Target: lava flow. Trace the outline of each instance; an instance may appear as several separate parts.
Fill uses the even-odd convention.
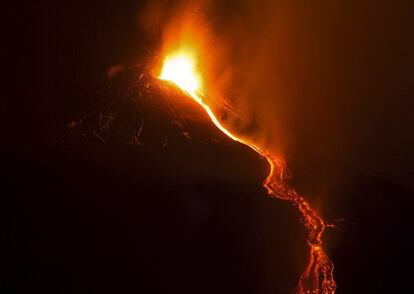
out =
[[[262,156],[267,159],[270,165],[270,172],[264,184],[270,196],[290,201],[298,208],[303,218],[305,226],[309,232],[307,241],[310,248],[310,259],[306,268],[299,281],[297,292],[300,294],[310,293],[319,294],[335,294],[336,286],[333,275],[333,264],[326,254],[323,248],[322,235],[326,226],[323,220],[316,211],[312,209],[308,202],[284,181],[285,177],[285,165],[284,161],[273,157],[258,146],[243,139],[235,135],[225,128],[216,117],[212,110],[203,100],[204,95],[202,75],[198,67],[197,56],[194,51],[184,47],[166,54],[163,62],[159,79],[172,82],[190,95],[207,112],[215,126],[232,139],[250,147]]]

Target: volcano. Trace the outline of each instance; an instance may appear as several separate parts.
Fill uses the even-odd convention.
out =
[[[101,105],[90,114],[68,124],[69,136],[65,139],[69,143],[82,144],[86,142],[110,145],[115,144],[133,145],[138,150],[142,152],[149,152],[150,156],[160,159],[160,169],[165,168],[173,177],[179,174],[181,168],[189,168],[189,174],[195,174],[208,169],[219,177],[223,174],[231,175],[235,180],[247,181],[245,176],[253,171],[254,176],[248,175],[250,179],[256,179],[259,184],[265,178],[268,167],[266,161],[259,157],[246,146],[230,139],[213,125],[209,117],[199,105],[185,93],[171,83],[157,80],[146,74],[138,71],[131,70],[114,79],[107,86],[107,92],[101,96]],[[230,164],[222,164],[226,160]]]

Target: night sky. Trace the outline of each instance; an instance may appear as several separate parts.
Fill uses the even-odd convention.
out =
[[[157,83],[147,75],[149,61],[157,53],[160,37],[157,27],[143,28],[140,18],[148,9],[147,2],[131,1],[83,1],[4,4],[1,22],[3,63],[0,114],[2,145],[0,221],[1,236],[0,293],[165,293],[291,293],[307,261],[306,233],[295,207],[286,202],[268,198],[261,184],[267,173],[266,163],[250,150],[227,139],[214,128],[196,105],[176,89]],[[337,229],[327,229],[325,236],[326,249],[334,264],[339,293],[410,293],[414,244],[411,212],[414,196],[413,41],[412,4],[407,1],[370,1],[319,2],[262,1],[263,9],[254,9],[249,1],[217,1],[212,20],[218,37],[229,37],[234,25],[240,32],[240,46],[249,50],[254,33],[265,41],[261,46],[276,60],[263,74],[273,73],[278,83],[276,95],[259,102],[274,108],[283,151],[293,178],[288,181],[308,198],[329,223],[334,223]],[[279,21],[266,20],[277,37],[271,36],[259,20],[262,10]],[[113,78],[108,78],[108,70],[120,64],[124,70]],[[175,8],[176,1],[154,1],[164,7]],[[237,79],[248,78],[249,73],[239,70]],[[234,84],[233,94],[246,89]],[[142,134],[136,137],[143,122]]]

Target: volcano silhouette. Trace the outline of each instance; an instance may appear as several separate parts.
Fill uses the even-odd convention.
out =
[[[204,109],[188,95],[170,83],[158,80],[133,68],[110,80],[106,85],[106,92],[101,95],[100,103],[90,114],[69,123],[68,128],[69,136],[65,138],[67,143],[86,144],[124,145],[134,149],[137,153],[144,152],[153,159],[159,161],[157,172],[159,177],[165,172],[171,177],[182,176],[183,171],[190,176],[194,176],[221,177],[230,176],[233,180],[243,182],[254,182],[260,187],[269,170],[268,163],[250,148],[231,139],[223,133],[214,125]]]

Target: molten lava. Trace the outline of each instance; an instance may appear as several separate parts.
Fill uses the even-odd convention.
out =
[[[303,217],[304,223],[309,232],[308,239],[308,244],[310,248],[310,260],[305,270],[300,279],[297,291],[300,294],[312,293],[315,294],[334,294],[336,289],[336,284],[333,275],[333,264],[326,254],[323,248],[322,235],[326,226],[323,220],[314,209],[313,210],[306,200],[284,181],[285,177],[285,164],[283,160],[274,157],[264,151],[265,150],[246,140],[235,135],[225,128],[216,117],[212,110],[203,100],[205,94],[203,91],[203,81],[196,54],[190,50],[181,48],[166,55],[163,62],[159,79],[170,81],[174,83],[188,94],[203,107],[210,117],[213,123],[224,133],[232,139],[250,147],[262,156],[267,159],[270,165],[270,172],[264,184],[270,196],[290,201],[298,208]]]

